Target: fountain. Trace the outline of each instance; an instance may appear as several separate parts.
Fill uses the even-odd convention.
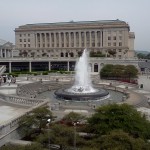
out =
[[[109,96],[109,92],[103,89],[97,89],[93,88],[91,81],[89,68],[88,63],[89,65],[88,60],[89,52],[85,49],[82,55],[77,62],[75,68],[76,73],[75,76],[75,80],[74,84],[71,88],[67,89],[60,89],[54,92],[57,97],[62,99],[71,100],[83,101],[88,100],[96,100],[103,99]]]

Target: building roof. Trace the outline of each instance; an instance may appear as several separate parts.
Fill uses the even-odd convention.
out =
[[[6,41],[2,39],[0,39],[0,45],[3,45],[9,41]]]
[[[22,25],[17,28],[15,28],[15,32],[22,32],[31,31],[35,31],[39,30],[37,31],[54,30],[74,30],[83,28],[86,29],[92,29],[99,28],[97,29],[104,28],[128,28],[129,31],[130,29],[129,24],[124,21],[122,21],[118,19],[115,20],[106,20],[90,21],[77,21],[63,22],[47,23],[40,23],[30,24]]]
[[[99,23],[103,24],[108,23],[118,23],[116,22],[120,23],[123,22],[121,23],[125,23],[125,21],[122,21],[118,19],[114,20],[105,20],[91,21],[74,21],[72,20],[68,22],[62,22],[48,23],[43,23],[29,24],[25,24],[28,25],[33,26],[31,25],[35,26],[38,25],[36,26],[43,25],[41,26],[46,25],[59,25],[74,24],[88,24]]]

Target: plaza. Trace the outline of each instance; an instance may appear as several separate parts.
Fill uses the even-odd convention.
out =
[[[135,56],[134,45],[134,39],[135,37],[134,32],[130,32],[130,26],[124,21],[118,20],[85,21],[77,22],[69,22],[33,24],[22,25],[15,29],[15,35],[16,43],[15,48],[11,43],[1,40],[0,43],[0,65],[2,66],[1,75],[4,73],[26,72],[27,74],[21,74],[17,77],[15,83],[3,83],[0,87],[0,135],[1,137],[0,146],[9,141],[11,136],[19,140],[18,134],[16,133],[20,117],[41,106],[48,105],[53,114],[57,117],[55,121],[62,119],[64,115],[68,114],[70,112],[76,112],[90,117],[100,105],[101,106],[113,103],[121,104],[126,103],[133,106],[143,113],[146,112],[147,117],[149,114],[145,108],[149,109],[150,88],[147,86],[149,82],[149,75],[139,75],[138,81],[138,85],[112,80],[101,80],[99,74],[102,68],[107,64],[122,65],[134,65],[140,72],[139,61]],[[91,97],[87,97],[87,92],[85,95],[84,101],[80,100],[81,93],[73,100],[74,93],[70,94],[71,96],[67,99],[61,97],[57,98],[55,94],[56,90],[70,87],[73,85],[75,77],[74,72],[76,63],[81,55],[85,47],[86,47],[90,54],[89,60],[87,64],[90,74],[93,86],[97,89],[104,89],[106,97],[101,99],[97,98],[93,100]],[[68,74],[61,74],[56,71],[65,71],[70,73]],[[41,75],[44,71],[49,71],[47,75]],[[41,74],[33,75],[32,72],[40,72]],[[96,92],[91,96],[96,97]],[[17,50],[18,54],[13,53]],[[50,73],[51,71],[55,71],[55,73]],[[143,84],[143,88],[139,87]],[[146,60],[140,60],[141,62]]]

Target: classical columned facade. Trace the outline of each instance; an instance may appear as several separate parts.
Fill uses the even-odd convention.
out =
[[[0,40],[0,58],[12,58],[13,57],[13,53],[14,45],[12,43],[2,40]]]
[[[74,32],[70,31],[71,32],[44,32],[46,33],[41,32],[35,34],[35,42],[36,48],[68,48],[66,47],[79,48],[86,47],[88,48],[93,46],[94,47],[102,47],[101,42],[102,44],[102,31],[79,31]]]
[[[67,58],[71,57],[75,58],[79,57],[85,47],[94,53],[100,53],[107,57],[126,58],[134,58],[134,33],[129,31],[130,29],[129,25],[126,22],[118,20],[107,20],[105,21],[94,21],[72,22],[55,23],[41,24],[29,24],[21,26],[15,29],[16,45],[16,49],[20,50],[20,56],[25,57],[32,57],[36,58],[40,57],[61,58]]]
[[[0,59],[0,65],[5,65],[6,67],[7,72],[12,73],[10,72],[21,71],[27,72],[42,71],[60,70],[59,69],[66,71],[74,71],[76,61],[78,60],[74,58],[70,58],[66,59],[64,58],[56,60],[57,59],[43,58],[36,58],[38,59],[30,58],[13,58],[9,59],[7,58],[5,59]],[[91,72],[94,73],[98,74],[104,65],[108,64],[112,64],[117,65],[115,64],[128,65],[133,65],[138,68],[138,59],[116,59],[112,58],[108,59],[106,58],[100,59],[94,58],[90,58],[89,61],[89,67]]]

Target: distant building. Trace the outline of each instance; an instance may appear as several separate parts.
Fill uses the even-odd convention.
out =
[[[0,58],[12,58],[13,56],[13,51],[15,47],[13,44],[12,42],[11,44],[11,42],[0,39]]]
[[[141,73],[146,74],[150,74],[150,60],[148,60],[142,61],[144,60],[138,62],[138,64],[139,68]]]
[[[73,22],[75,21],[67,22],[53,23],[49,23],[29,24],[20,26],[15,29],[16,49],[18,49],[20,57],[30,57],[39,58],[43,57],[60,58],[66,58],[70,57],[75,58],[79,56],[82,52],[84,48],[88,48],[91,52],[99,52],[107,57],[126,58],[126,59],[130,58],[134,58],[135,55],[134,50],[134,41],[135,37],[134,32],[130,32],[130,27],[126,22],[118,20],[112,20],[90,21],[85,21]]]

